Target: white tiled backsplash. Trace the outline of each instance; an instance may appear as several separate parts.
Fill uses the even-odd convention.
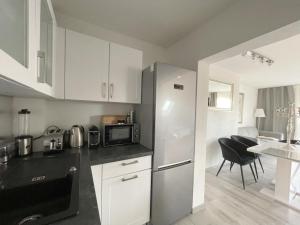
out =
[[[112,103],[91,102],[73,101],[52,100],[33,98],[28,98],[8,97],[0,96],[0,136],[17,135],[18,125],[18,111],[23,108],[27,108],[31,111],[30,124],[30,131],[33,136],[39,136],[48,126],[53,125],[59,126],[60,128],[69,129],[72,125],[76,124],[83,125],[86,129],[90,124],[100,125],[100,115],[113,114],[117,115],[122,114],[127,114],[134,106],[130,104]]]
[[[11,136],[12,134],[12,97],[0,96],[0,137],[4,137]]]

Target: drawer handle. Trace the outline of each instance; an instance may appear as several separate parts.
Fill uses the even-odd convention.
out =
[[[128,163],[123,163],[120,165],[125,166],[126,166],[134,164],[137,164],[138,162],[138,160],[133,161]]]
[[[139,178],[138,177],[138,175],[135,175],[135,176],[128,178],[122,178],[122,180],[120,181],[124,182],[135,179]]]

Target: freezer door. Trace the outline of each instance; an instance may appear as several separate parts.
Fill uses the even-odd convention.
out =
[[[188,164],[173,168],[155,172],[153,172],[152,202],[151,209],[151,225],[170,225],[182,218],[191,213],[192,208],[193,188],[193,162]]]
[[[175,67],[167,64],[156,64],[156,72],[155,76],[156,80],[155,101],[156,99],[155,110],[155,131],[154,154],[153,169],[157,171],[158,167],[183,161],[193,159],[194,151],[195,124],[196,90],[196,72]]]

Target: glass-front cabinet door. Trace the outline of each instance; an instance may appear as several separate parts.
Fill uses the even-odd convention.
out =
[[[53,60],[53,38],[54,34],[53,31],[54,27],[54,23],[50,8],[50,5],[49,5],[47,0],[40,0],[40,27],[39,25],[40,33],[40,41],[38,55],[37,53],[38,59],[38,82],[47,84],[52,87],[52,82]]]
[[[0,35],[0,49],[2,50],[19,63],[25,67],[28,67],[28,6],[28,0],[0,0],[0,26],[1,30]]]

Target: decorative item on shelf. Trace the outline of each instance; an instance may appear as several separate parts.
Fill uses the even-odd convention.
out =
[[[256,60],[260,62],[262,64],[266,63],[267,65],[271,66],[274,62],[274,60],[270,59],[270,58],[263,55],[254,51],[249,51],[249,50],[244,52],[243,51],[242,56],[246,56],[251,57],[252,60]]]
[[[244,106],[244,102],[245,94],[243,93],[239,93],[239,110],[238,119],[238,123],[241,124],[243,123],[243,118]]]
[[[265,118],[266,116],[264,110],[265,109],[259,108],[257,109],[256,109],[255,113],[255,117],[258,118],[258,132],[260,129],[260,122],[261,118]]]
[[[289,109],[291,104],[293,104],[294,106],[293,105],[294,109],[294,115],[296,118],[300,118],[300,107],[296,107],[295,108],[295,103],[290,103],[289,106],[289,108],[281,107],[279,107],[275,109],[275,113],[276,113],[278,117],[288,117],[289,115]]]
[[[287,132],[287,142],[288,146],[292,146],[291,145],[292,136],[295,130],[294,124],[296,116],[295,107],[295,103],[291,103],[289,104],[288,115]]]

